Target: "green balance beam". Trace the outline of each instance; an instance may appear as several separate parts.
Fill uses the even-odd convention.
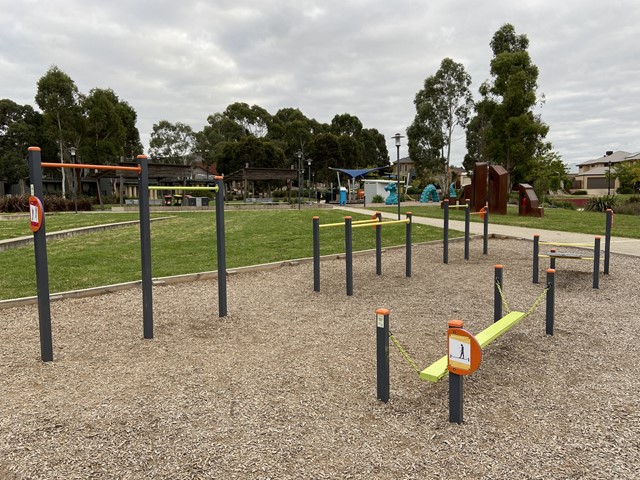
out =
[[[526,315],[526,313],[513,311],[508,314],[476,335],[476,338],[482,350],[494,340],[509,330],[523,319]],[[436,383],[448,374],[448,367],[447,356],[445,355],[428,367],[423,370],[420,374],[420,379]]]

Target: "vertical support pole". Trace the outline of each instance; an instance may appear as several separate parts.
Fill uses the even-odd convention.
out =
[[[35,263],[38,304],[39,326],[41,357],[42,361],[46,362],[53,361],[53,353],[49,286],[46,241],[45,214],[43,210],[40,228],[33,233],[34,241]],[[37,197],[43,205],[44,200],[42,180],[41,151],[40,147],[28,147],[28,163],[30,175],[31,195]]]
[[[555,270],[556,268],[556,258],[550,257],[550,268]],[[556,253],[556,249],[554,248],[552,249],[550,249],[550,253],[552,254]]]
[[[500,294],[500,288],[504,293],[503,284],[503,265],[495,265],[494,292],[494,323],[501,319],[503,316],[503,305],[502,298]]]
[[[376,311],[376,337],[377,367],[377,398],[385,403],[389,401],[390,383],[389,352],[389,320],[390,310],[381,308]]]
[[[412,273],[412,213],[407,211],[406,215],[407,219],[406,230],[406,277],[411,277]]]
[[[463,376],[450,372],[449,375],[449,423],[463,423]]]
[[[548,289],[546,299],[546,335],[553,335],[554,331],[554,308],[555,286],[555,270],[550,268],[546,270],[547,274],[547,285]]]
[[[314,292],[320,292],[320,251],[319,228],[319,217],[314,215],[313,220],[313,270]]]
[[[593,268],[593,288],[598,289],[599,287],[599,271],[600,257],[601,237],[596,235],[594,243],[594,252],[593,259],[594,257],[593,263],[594,261]]]
[[[225,232],[224,209],[224,200],[225,196],[224,185],[224,181],[222,176],[215,176],[214,178],[218,187],[216,194],[216,231],[217,253],[217,275],[218,291],[219,317],[225,317],[227,314],[227,280],[226,257]]]
[[[381,225],[376,225],[375,229],[376,231],[376,274],[381,276],[382,272],[382,229]],[[382,216],[381,212],[376,212],[376,218],[378,222],[382,222]]]
[[[489,208],[487,203],[484,208],[485,208],[484,222],[483,229],[483,254],[486,255],[488,254],[488,239],[489,233],[488,235],[489,215]]]
[[[353,296],[353,273],[352,230],[352,216],[345,216],[345,231],[346,273],[346,292],[347,296]]]
[[[449,199],[443,199],[444,213],[444,227],[443,250],[443,263],[448,265],[448,254],[449,232]]]
[[[469,253],[470,245],[469,247],[470,235],[470,200],[468,199],[466,200],[465,217],[465,226],[464,249],[464,259],[469,261]]]
[[[150,224],[148,170],[148,157],[145,155],[138,155],[137,159],[141,169],[139,176],[138,187],[138,197],[140,224],[141,260],[142,282],[143,312],[143,335],[144,339],[152,339],[154,335],[153,314],[152,287],[151,246],[150,233]]]
[[[606,214],[606,220],[605,241],[604,264],[604,268],[603,273],[608,276],[609,273],[610,252],[611,236],[611,232],[613,220],[613,209],[607,209]]]
[[[540,237],[539,234],[534,234],[533,241],[533,262],[532,273],[533,277],[532,279],[532,283],[537,284],[539,283],[539,241]]]

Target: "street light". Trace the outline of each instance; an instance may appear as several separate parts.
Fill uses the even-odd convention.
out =
[[[311,192],[310,194],[311,188],[311,165],[312,161],[311,159],[307,159],[308,166],[309,168],[308,182],[309,198],[310,203],[311,201]]]
[[[73,187],[74,207],[76,215],[78,211],[77,208],[77,197],[78,177],[78,173],[80,172],[76,172],[76,175],[74,176]],[[76,148],[74,147],[70,147],[69,150],[70,155],[71,159],[71,163],[75,164],[76,162]]]
[[[400,133],[396,133],[393,137],[390,137],[395,139],[395,143],[397,150],[397,172],[396,170],[397,178],[397,186],[398,208],[398,219],[399,221],[401,216],[400,211],[400,171],[400,154],[401,138],[405,138]]]
[[[607,195],[609,196],[610,195],[611,171],[611,160],[608,160],[608,172],[607,179],[608,191]]]

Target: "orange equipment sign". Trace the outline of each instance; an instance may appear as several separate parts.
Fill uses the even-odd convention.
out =
[[[480,366],[482,355],[481,347],[475,337],[469,332],[463,329],[463,322],[459,320],[450,320],[447,335],[447,350],[448,368],[449,372],[459,375],[467,375],[474,372]]]
[[[29,196],[30,220],[30,227],[31,231],[35,233],[40,229],[42,225],[42,221],[44,213],[42,204],[39,198],[33,195]]]

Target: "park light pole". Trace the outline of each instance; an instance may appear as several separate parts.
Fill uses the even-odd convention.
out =
[[[308,181],[309,199],[310,202],[311,200],[311,165],[312,161],[311,159],[307,159],[308,166],[309,170]]]
[[[75,176],[73,176],[74,180],[73,181],[73,188],[74,208],[76,215],[78,211],[77,206],[77,195],[78,181],[78,177],[77,172]],[[70,155],[71,159],[71,163],[75,164],[76,162],[76,148],[74,147],[70,147],[69,150]]]
[[[400,153],[401,139],[405,137],[400,134],[401,133],[396,133],[392,138],[394,138],[397,151],[397,169],[396,173],[397,177],[397,186],[398,208],[398,220],[400,220],[401,215],[400,210],[401,212],[400,202],[401,204],[400,197]]]
[[[611,164],[612,164],[611,160],[608,160],[608,172],[607,179],[608,191],[607,195],[609,196],[610,195],[611,171]]]

